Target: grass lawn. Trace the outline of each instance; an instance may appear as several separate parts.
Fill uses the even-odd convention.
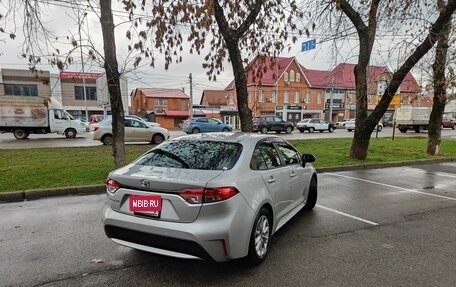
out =
[[[2,150],[0,158],[0,192],[63,187],[102,184],[107,175],[114,168],[114,162],[112,156],[112,148],[105,146],[97,146],[95,147],[53,148]],[[397,138],[393,141],[388,138],[371,139],[369,151],[367,160],[363,161],[350,160],[347,156],[352,140],[348,138],[332,139],[297,140],[291,141],[301,152],[313,154],[318,158],[314,165],[318,168],[353,165],[358,164],[367,164],[436,158],[430,156],[425,153],[427,142],[427,137],[419,137],[407,138]],[[130,162],[152,147],[148,145],[126,145],[127,161]],[[456,157],[456,141],[442,140],[441,157]]]

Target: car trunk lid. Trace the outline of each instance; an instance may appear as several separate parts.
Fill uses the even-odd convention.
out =
[[[193,203],[179,194],[184,192],[188,195],[188,191],[199,191],[203,190],[208,182],[217,177],[224,171],[220,170],[206,170],[202,173],[201,170],[157,167],[134,165],[120,169],[110,174],[109,178],[114,180],[118,183],[120,187],[114,194],[110,194],[110,203],[112,208],[119,212],[130,214],[136,216],[152,218],[156,220],[183,222],[193,222],[198,216],[202,203]],[[162,203],[162,210],[159,214],[153,213],[149,214],[141,213],[135,213],[130,210],[130,200],[132,195],[141,196],[159,196]]]

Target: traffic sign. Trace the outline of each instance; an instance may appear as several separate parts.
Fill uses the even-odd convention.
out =
[[[302,52],[314,49],[316,48],[316,39],[313,39],[308,41],[302,42],[302,48],[301,50]]]

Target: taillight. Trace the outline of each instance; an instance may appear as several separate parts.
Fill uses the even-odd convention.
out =
[[[207,203],[221,201],[231,198],[233,196],[238,193],[237,189],[236,189],[232,187],[220,187],[222,188],[210,189],[206,189],[205,191],[204,198],[204,202]]]
[[[194,204],[209,203],[221,201],[226,200],[232,197],[239,192],[235,187],[220,187],[222,188],[200,189],[186,189],[182,191],[178,194],[188,202]]]
[[[105,183],[107,192],[114,193],[120,188],[120,186],[118,182],[114,180],[110,179],[106,179]]]
[[[179,192],[179,195],[188,202],[194,204],[200,204],[204,201],[203,200],[204,189],[186,189]]]
[[[92,126],[92,131],[94,131],[94,132],[98,130],[99,128],[99,126]]]

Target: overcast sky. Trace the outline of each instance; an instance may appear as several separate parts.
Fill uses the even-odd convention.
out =
[[[178,88],[185,88],[186,93],[189,94],[189,74],[192,73],[193,79],[193,88],[194,104],[199,102],[201,94],[204,89],[224,89],[233,78],[231,63],[226,63],[224,70],[218,77],[216,82],[209,81],[205,70],[201,67],[203,55],[183,54],[183,63],[171,65],[169,70],[165,71],[162,58],[158,56],[154,69],[146,65],[127,75],[129,79],[129,91],[137,87]],[[309,40],[308,38],[302,38],[295,44],[290,44],[291,50],[282,52],[281,56],[290,57],[296,57],[301,64],[310,69],[332,69],[336,64],[341,62],[356,63],[358,50],[356,38],[347,39],[343,42],[337,42],[338,47],[334,48],[334,41],[322,42],[321,36],[315,36],[318,45],[315,50],[301,52],[301,42]],[[44,16],[45,24],[52,29],[63,39],[69,35],[75,35],[78,40],[78,28],[77,21],[71,18],[77,18],[72,10],[66,8],[61,6],[49,5]],[[0,36],[0,67],[5,68],[28,69],[28,62],[20,57],[23,38],[23,32],[19,29],[15,32],[17,36],[16,40],[7,39],[4,34]],[[385,52],[395,45],[388,36],[383,36],[377,41],[371,62],[374,65],[386,65],[393,70],[398,66],[394,56],[390,56]],[[121,24],[116,29],[116,42],[118,54],[119,65],[123,65],[127,50],[128,43],[126,39],[125,34],[130,24]],[[95,14],[89,12],[83,30],[90,30],[92,39],[96,39],[98,48],[102,51],[102,39],[100,25],[98,18]],[[120,4],[113,0],[115,20],[117,25],[126,19]],[[75,62],[66,71],[82,71],[79,50],[73,56]],[[91,64],[89,60],[84,69],[87,72],[104,72],[98,64]],[[58,73],[58,69],[47,65],[42,65],[38,68],[49,70],[53,73]],[[70,48],[62,46],[61,51],[66,51]],[[83,35],[83,39],[87,37]]]

